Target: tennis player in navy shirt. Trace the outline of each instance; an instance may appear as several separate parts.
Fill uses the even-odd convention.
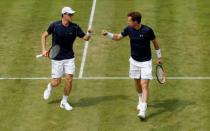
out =
[[[48,100],[51,94],[52,90],[52,88],[56,87],[61,83],[61,79],[64,74],[66,78],[66,83],[64,89],[64,93],[62,99],[60,103],[60,107],[65,109],[68,110],[73,110],[72,106],[68,103],[68,97],[71,91],[72,87],[73,76],[75,71],[75,67],[74,56],[73,45],[76,38],[77,37],[81,38],[87,41],[90,39],[90,33],[93,31],[90,29],[88,29],[88,33],[86,35],[83,31],[78,24],[72,22],[72,19],[75,12],[72,8],[68,7],[64,7],[61,12],[61,20],[53,22],[48,28],[42,35],[42,55],[46,57],[48,57],[49,53],[50,52],[46,50],[46,40],[49,35],[52,35],[52,45],[59,45],[60,49],[59,53],[56,57],[52,59],[51,64],[52,62],[52,72],[51,77],[52,77],[51,81],[47,86],[47,87],[44,92],[43,97],[46,100]]]
[[[137,105],[137,110],[139,111],[137,116],[142,119],[145,119],[146,117],[147,104],[149,96],[149,83],[151,79],[152,81],[152,59],[150,43],[151,40],[156,50],[157,58],[157,62],[158,64],[162,64],[162,60],[161,51],[160,47],[153,30],[149,27],[145,25],[141,24],[141,20],[142,16],[141,16],[140,12],[138,12],[134,11],[127,14],[128,22],[128,26],[124,28],[122,32],[118,34],[114,34],[105,30],[102,31],[102,35],[106,36],[111,39],[117,41],[118,41],[127,36],[130,38],[130,50],[131,54],[129,59],[130,65],[129,77],[133,79],[134,79],[135,84],[138,95],[139,101]]]

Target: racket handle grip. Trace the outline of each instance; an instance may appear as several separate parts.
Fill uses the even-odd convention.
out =
[[[36,58],[39,58],[44,56],[41,54],[37,55],[36,54]]]

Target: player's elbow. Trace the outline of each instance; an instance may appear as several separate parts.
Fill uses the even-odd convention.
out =
[[[46,39],[48,35],[48,33],[47,32],[43,32],[42,35],[42,39]]]

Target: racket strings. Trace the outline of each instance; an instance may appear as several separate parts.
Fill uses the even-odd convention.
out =
[[[157,80],[161,83],[165,83],[165,79],[166,81],[165,77],[165,73],[162,67],[163,66],[157,66],[156,69]]]
[[[162,69],[160,68],[159,67],[157,71],[158,79],[162,81],[164,78],[164,73]]]
[[[60,50],[60,46],[59,45],[55,45],[50,49],[49,54],[50,59],[51,58],[55,58],[58,54]]]

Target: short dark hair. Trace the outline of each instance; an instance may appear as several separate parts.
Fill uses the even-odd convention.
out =
[[[67,15],[72,16],[73,16],[73,14],[63,13],[65,14],[61,14],[62,19],[63,17],[63,16],[67,14]]]
[[[141,13],[136,11],[133,11],[127,14],[128,17],[131,17],[132,21],[138,21],[136,22],[141,23],[141,19],[142,17]]]

